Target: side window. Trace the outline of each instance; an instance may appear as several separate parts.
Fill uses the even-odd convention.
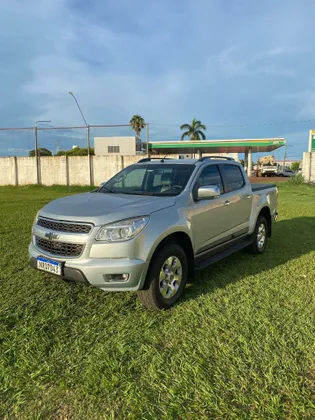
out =
[[[225,175],[227,186],[226,184],[227,191],[225,192],[231,192],[242,188],[245,184],[244,176],[243,175],[241,170],[238,166],[234,165],[223,165],[223,167]]]
[[[210,165],[205,168],[202,171],[197,181],[197,182],[198,187],[204,186],[208,186],[212,185],[217,186],[220,190],[221,195],[224,192],[223,185],[220,173],[217,165]]]

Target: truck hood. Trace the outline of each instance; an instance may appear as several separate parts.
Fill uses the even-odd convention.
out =
[[[175,201],[175,197],[161,197],[134,195],[129,195],[105,193],[92,193],[94,192],[75,195],[58,199],[51,202],[42,208],[39,214],[44,217],[68,221],[76,221],[89,222],[96,225],[101,225],[129,218],[148,215],[174,205]]]

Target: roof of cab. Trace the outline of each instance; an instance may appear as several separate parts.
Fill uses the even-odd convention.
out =
[[[145,158],[138,161],[137,164],[157,164],[161,163],[170,164],[195,164],[199,161],[196,159],[186,159],[158,158],[151,159],[149,158]]]
[[[165,158],[144,158],[139,160],[136,164],[156,164],[160,163],[171,164],[182,164],[180,165],[186,164],[195,165],[199,163],[200,164],[219,161],[221,162],[232,163],[237,164],[238,162],[231,158],[222,157],[218,156],[210,156],[208,157],[206,156],[199,159],[187,159]]]

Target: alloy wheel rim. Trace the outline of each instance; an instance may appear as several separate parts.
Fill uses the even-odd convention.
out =
[[[160,272],[159,279],[159,289],[161,294],[163,298],[168,299],[172,298],[177,292],[180,286],[182,279],[182,265],[178,257],[174,256],[170,256],[163,264]]]
[[[263,223],[259,225],[257,237],[257,243],[258,247],[260,250],[264,247],[266,239],[266,228],[264,224]]]

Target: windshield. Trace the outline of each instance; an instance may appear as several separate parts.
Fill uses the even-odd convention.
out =
[[[185,187],[195,167],[194,165],[178,164],[174,165],[168,164],[150,164],[146,165],[134,165],[127,168],[120,172],[101,187],[97,192],[106,193],[111,193],[143,195],[152,195],[167,196],[180,194]]]

